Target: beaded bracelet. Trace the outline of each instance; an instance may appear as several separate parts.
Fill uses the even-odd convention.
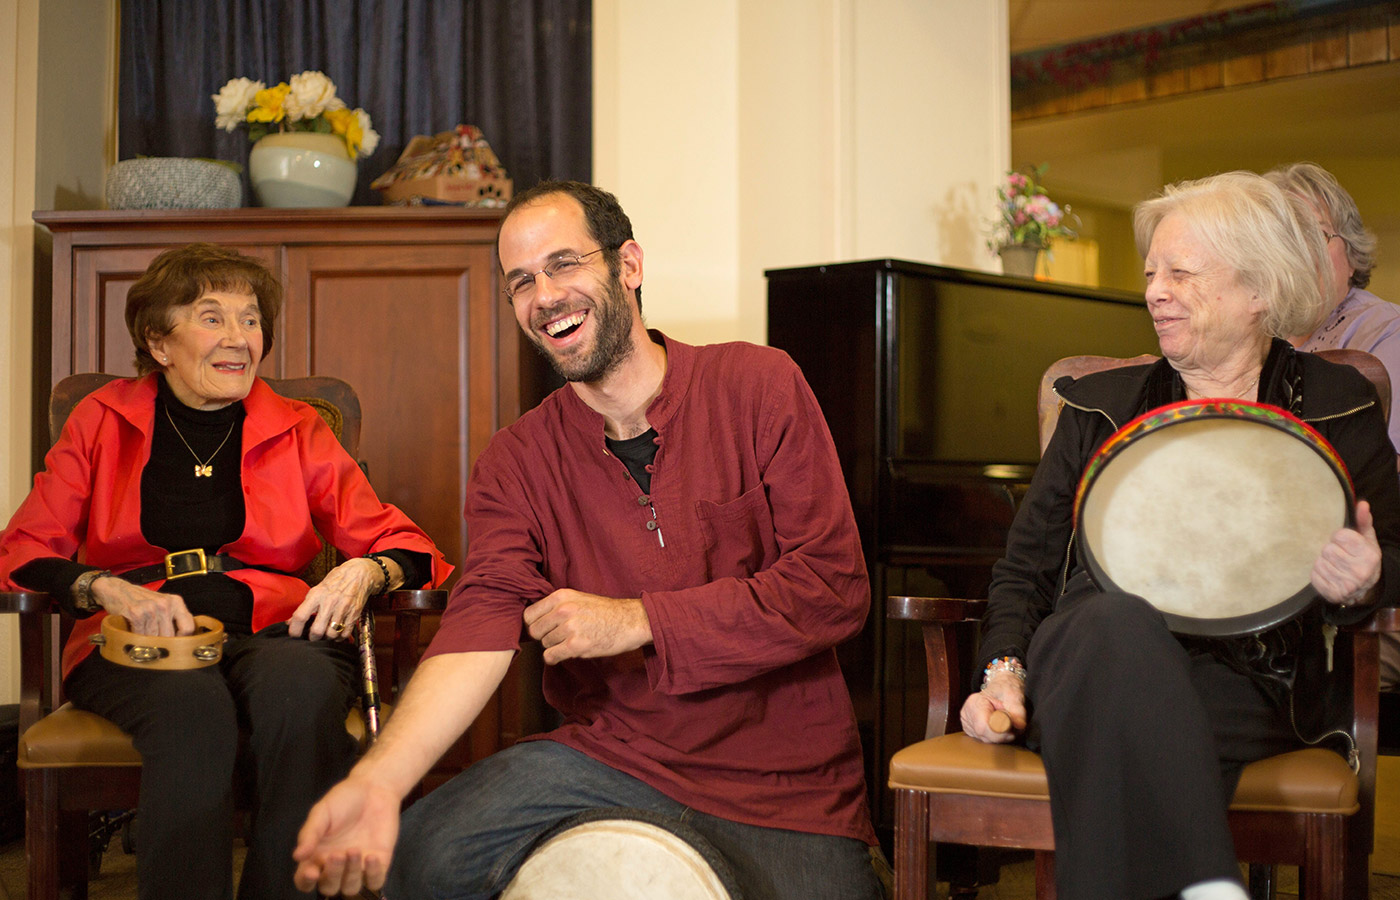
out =
[[[1008,672],[1024,684],[1026,677],[1026,669],[1019,659],[1011,656],[1003,656],[993,660],[986,666],[982,683],[982,689],[985,690],[991,677],[998,672]]]
[[[379,590],[375,592],[374,596],[381,596],[389,591],[390,579],[390,574],[386,564],[378,555],[371,554],[364,557],[364,558],[372,561],[378,565],[384,576],[384,581],[383,585]]]

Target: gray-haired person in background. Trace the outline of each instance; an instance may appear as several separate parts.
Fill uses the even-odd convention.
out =
[[[1300,162],[1273,169],[1264,176],[1283,189],[1304,199],[1312,210],[1326,240],[1333,281],[1326,317],[1311,334],[1291,338],[1296,348],[1306,351],[1339,348],[1363,350],[1377,357],[1390,373],[1393,388],[1388,429],[1392,444],[1400,449],[1400,307],[1366,290],[1375,262],[1376,236],[1364,227],[1355,201],[1330,172],[1311,162]],[[1382,633],[1380,644],[1381,690],[1400,690],[1400,635]]]

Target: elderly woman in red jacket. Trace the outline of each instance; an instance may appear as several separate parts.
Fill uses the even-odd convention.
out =
[[[429,538],[397,508],[383,503],[315,410],[281,397],[255,376],[270,346],[282,295],[276,279],[259,261],[207,243],[162,253],[129,291],[125,317],[136,349],[138,378],[113,381],[78,404],[27,497],[0,538],[0,584],[52,593],[78,621],[63,654],[65,692],[75,705],[106,717],[131,734],[143,761],[139,806],[138,873],[140,898],[231,897],[232,779],[240,723],[248,731],[258,802],[238,896],[248,898],[294,897],[291,854],[297,829],[314,801],[349,770],[355,751],[342,723],[355,694],[356,668],[351,632],[367,597],[394,588],[440,584],[451,570]],[[150,671],[118,665],[91,651],[89,639],[107,613],[122,615],[135,633],[170,636],[193,633],[195,614],[222,621],[228,639],[219,665],[180,671]],[[349,558],[313,588],[295,576],[321,549],[317,531]]]

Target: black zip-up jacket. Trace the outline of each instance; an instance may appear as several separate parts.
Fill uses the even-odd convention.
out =
[[[1186,397],[1179,378],[1164,359],[1153,364],[1127,367],[1055,382],[1055,393],[1065,402],[1054,434],[1015,517],[1009,536],[1006,556],[994,565],[988,608],[983,621],[979,669],[997,657],[1012,656],[1023,660],[1035,629],[1065,593],[1094,588],[1075,551],[1072,515],[1074,496],[1082,471],[1095,452],[1118,428],[1149,409]],[[1350,472],[1358,499],[1369,500],[1383,557],[1377,604],[1400,604],[1400,483],[1397,479],[1396,452],[1388,438],[1383,413],[1371,382],[1350,366],[1333,364],[1275,339],[1261,375],[1260,400],[1287,409],[1301,407],[1301,417],[1333,445]],[[1325,670],[1320,625],[1323,620],[1337,624],[1365,617],[1365,608],[1342,608],[1325,603],[1323,611],[1302,618],[1319,624],[1305,640],[1305,657],[1300,665],[1298,687]],[[1316,731],[1299,721],[1300,731]],[[1326,720],[1338,720],[1330,710]],[[1294,401],[1301,387],[1301,402]]]

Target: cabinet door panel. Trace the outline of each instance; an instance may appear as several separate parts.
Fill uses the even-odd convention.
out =
[[[469,467],[499,423],[494,345],[502,306],[494,294],[494,264],[490,246],[438,245],[408,246],[294,246],[287,254],[288,300],[281,357],[287,373],[329,375],[351,382],[360,396],[365,421],[361,452],[380,497],[401,507],[431,535],[448,558],[458,565],[465,555],[466,539],[461,513]]]

